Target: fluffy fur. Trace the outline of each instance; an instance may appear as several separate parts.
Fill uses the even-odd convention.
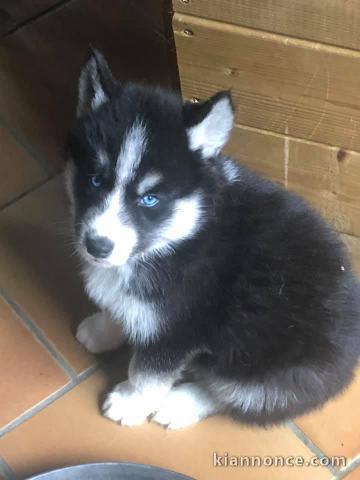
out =
[[[299,198],[257,175],[220,153],[229,136],[233,121],[233,110],[229,93],[223,91],[204,103],[183,105],[177,95],[132,84],[120,85],[114,80],[102,55],[95,51],[81,74],[77,123],[70,133],[67,152],[70,161],[67,183],[71,200],[78,250],[84,261],[83,275],[87,293],[106,314],[86,320],[79,326],[78,339],[95,352],[120,344],[121,336],[114,338],[114,328],[107,329],[106,322],[118,323],[135,350],[127,382],[117,386],[104,403],[104,414],[127,425],[142,423],[151,414],[154,421],[172,428],[184,427],[214,413],[227,412],[241,421],[265,425],[278,423],[318,407],[349,385],[359,355],[360,326],[359,285],[342,244],[324,221]],[[113,249],[107,256],[88,253],[86,246],[89,238],[94,242],[106,238],[112,242]],[[155,196],[159,202],[149,209],[140,202],[144,194]]]

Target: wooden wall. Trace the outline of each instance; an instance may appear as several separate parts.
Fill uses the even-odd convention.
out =
[[[171,30],[171,0],[74,0],[0,0],[0,124],[7,124],[24,146],[35,154],[52,174],[62,168],[64,163],[62,152],[65,134],[74,121],[79,73],[89,54],[89,43],[101,50],[108,60],[115,75],[122,81],[131,80],[174,88],[178,88],[178,77]]]
[[[236,107],[236,126],[227,150],[236,158],[259,172],[307,198],[341,234],[353,253],[355,261],[360,271],[360,2],[355,0],[216,0],[172,0],[175,11],[173,23],[182,91],[185,98],[203,99],[219,90],[231,88]]]

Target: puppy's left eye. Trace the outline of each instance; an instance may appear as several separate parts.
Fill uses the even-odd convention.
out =
[[[89,179],[90,186],[94,188],[98,188],[102,185],[103,181],[102,177],[99,175],[91,175]]]
[[[158,204],[159,203],[159,199],[155,196],[150,194],[143,196],[140,200],[140,205],[143,206],[148,207],[152,207]]]

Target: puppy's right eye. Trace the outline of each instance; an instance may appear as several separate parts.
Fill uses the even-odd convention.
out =
[[[159,203],[159,199],[156,196],[149,194],[144,196],[140,199],[140,205],[146,207],[152,207],[158,204]]]
[[[90,186],[94,188],[98,188],[102,185],[103,181],[103,178],[99,175],[92,175],[91,177],[90,175],[89,182]]]

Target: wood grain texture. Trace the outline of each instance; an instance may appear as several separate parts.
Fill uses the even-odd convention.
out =
[[[360,154],[353,152],[347,152],[334,147],[330,147],[247,128],[237,125],[234,130],[229,143],[225,151],[256,172],[281,184],[305,198],[333,227],[341,233],[341,237],[348,249],[352,258],[354,268],[360,275],[360,188]]]
[[[195,17],[175,14],[173,22],[183,96],[204,98],[221,89],[231,89],[237,109],[237,121],[242,124],[291,136],[360,151],[360,56],[358,52],[321,45]]]
[[[360,49],[360,2],[356,0],[210,0],[190,0],[187,4],[180,0],[172,0],[175,11],[221,21],[292,36],[356,49]]]
[[[169,44],[165,34],[165,28],[162,8],[155,9],[150,16],[148,3],[146,12],[141,14],[141,3],[135,8],[126,0],[108,0],[104,3],[90,0],[74,0],[66,5],[9,35],[0,41],[0,115],[18,132],[20,139],[30,145],[46,163],[56,171],[64,165],[61,153],[66,132],[74,120],[78,80],[79,73],[88,55],[90,43],[104,53],[117,77],[122,81],[137,80],[145,83],[177,86],[177,76],[176,61],[169,53]],[[154,4],[156,0],[151,0],[150,4]]]
[[[58,4],[62,2],[59,0],[0,0],[0,35],[6,34],[10,30],[15,28],[26,21],[37,16]]]
[[[330,147],[273,134],[269,132],[258,131],[244,127],[236,126],[226,151],[242,163],[268,178],[284,185],[289,189],[297,193],[309,201],[329,222],[338,231],[353,235],[360,236],[360,154],[353,152],[347,152],[334,147]]]
[[[341,237],[347,248],[350,253],[352,259],[353,265],[354,270],[360,275],[360,238],[355,237],[348,235],[343,234]]]

